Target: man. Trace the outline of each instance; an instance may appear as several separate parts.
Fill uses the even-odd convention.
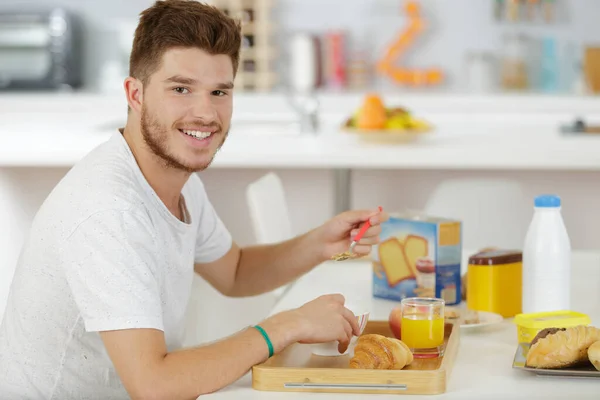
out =
[[[130,60],[130,77],[123,83],[129,108],[126,126],[73,167],[45,201],[36,216],[16,270],[0,335],[0,394],[6,399],[121,399],[188,399],[223,388],[245,374],[251,367],[295,342],[312,343],[338,340],[343,351],[358,330],[356,319],[345,306],[342,295],[322,296],[296,309],[280,313],[217,343],[189,349],[181,349],[184,319],[194,271],[227,296],[250,296],[270,291],[300,276],[333,255],[346,251],[359,226],[369,219],[373,225],[354,251],[365,255],[378,240],[380,224],[387,216],[374,210],[345,212],[310,232],[280,244],[238,248],[213,208],[196,173],[207,168],[227,137],[232,111],[233,83],[239,60],[240,26],[214,8],[194,1],[159,1],[141,14]]]

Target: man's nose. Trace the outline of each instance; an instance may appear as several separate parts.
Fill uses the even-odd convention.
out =
[[[204,94],[197,97],[192,110],[194,118],[199,119],[206,123],[216,122],[217,118],[217,112],[212,100],[214,100],[210,94]]]

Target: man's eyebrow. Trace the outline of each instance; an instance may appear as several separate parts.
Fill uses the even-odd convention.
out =
[[[164,80],[164,82],[169,83],[176,83],[189,85],[193,85],[197,83],[197,80],[179,75],[174,75]]]
[[[217,88],[220,89],[233,89],[234,87],[234,83],[230,81],[229,82],[221,83],[217,84]]]
[[[164,80],[164,82],[169,83],[175,83],[187,85],[191,85],[190,86],[198,84],[198,80],[179,75],[174,75]],[[230,81],[227,82],[219,83],[216,86],[217,89],[234,89],[234,83]]]

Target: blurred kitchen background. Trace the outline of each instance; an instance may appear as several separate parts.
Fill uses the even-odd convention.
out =
[[[596,21],[600,15],[600,3],[593,0],[424,0],[415,2],[420,6],[419,16],[425,27],[421,33],[409,36],[405,64],[421,68],[439,68],[444,74],[443,82],[432,89],[437,92],[503,91],[516,90],[537,93],[582,93],[586,91],[585,70],[593,66],[593,60],[586,62],[586,52],[598,45],[600,29]],[[410,23],[405,2],[397,0],[302,0],[253,0],[247,1],[239,0],[239,17],[245,21],[244,43],[247,53],[255,46],[270,62],[269,70],[274,71],[273,82],[259,86],[259,90],[279,91],[289,83],[290,60],[301,47],[290,48],[290,39],[297,33],[312,34],[319,42],[321,53],[318,61],[322,78],[318,84],[321,89],[342,90],[373,88],[398,90],[390,86],[390,80],[375,73],[375,66],[387,49]],[[28,13],[63,8],[74,20],[77,56],[81,55],[82,91],[120,91],[122,77],[127,71],[132,38],[139,12],[153,3],[149,0],[108,1],[78,0],[3,0],[0,4],[0,12]],[[11,65],[10,58],[3,58],[3,63],[10,73],[18,73],[25,65]],[[208,1],[224,9],[231,8],[228,0]],[[17,27],[6,22],[2,31],[4,36]],[[246,63],[245,71],[252,71],[252,63]],[[254,9],[258,10],[254,16],[244,10]]]
[[[473,250],[485,246],[520,247],[532,215],[534,195],[554,192],[563,198],[563,215],[574,249],[600,249],[600,134],[600,0],[215,0],[210,2],[243,21],[244,44],[235,100],[234,121],[229,140],[211,168],[201,174],[214,205],[240,245],[259,242],[245,194],[248,186],[271,171],[277,174],[284,188],[291,233],[305,232],[345,208],[384,206],[390,212],[414,209],[461,218],[464,224],[463,247]],[[0,0],[0,266],[0,303],[4,297],[23,238],[36,211],[47,194],[77,160],[124,124],[126,105],[122,90],[133,34],[139,13],[154,2],[147,0]],[[401,107],[429,122],[435,129],[426,140],[406,144],[366,143],[340,128],[355,113],[367,93],[377,93],[389,107]],[[232,327],[197,333],[204,339],[217,337]],[[218,315],[223,309],[206,306],[201,312]],[[219,297],[198,281],[199,292]],[[395,44],[399,51],[385,58]]]

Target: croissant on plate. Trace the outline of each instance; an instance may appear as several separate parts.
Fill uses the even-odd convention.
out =
[[[590,361],[599,372],[600,370],[600,341],[597,341],[590,346],[588,350],[588,357]]]
[[[568,328],[549,328],[539,332],[531,343],[526,359],[526,366],[534,368],[556,369],[570,367],[589,362],[588,349],[595,342],[600,341],[600,329],[590,326],[581,325]]]
[[[409,348],[400,340],[376,334],[366,334],[359,337],[354,351],[354,355],[350,361],[350,368],[361,369],[401,369],[410,364],[413,360],[413,355]]]

